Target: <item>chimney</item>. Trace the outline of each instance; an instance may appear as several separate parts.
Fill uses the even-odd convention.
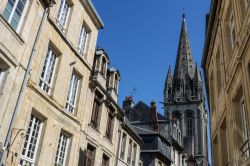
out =
[[[154,132],[155,132],[159,133],[159,129],[158,120],[157,111],[156,104],[153,100],[151,103],[151,109],[150,107],[151,111],[152,119],[153,128]]]
[[[123,106],[122,107],[126,112],[130,111],[134,104],[133,100],[133,96],[126,96],[125,100],[123,102]]]

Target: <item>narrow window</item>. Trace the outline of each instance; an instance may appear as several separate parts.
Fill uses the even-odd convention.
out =
[[[82,55],[84,55],[86,50],[88,38],[89,38],[89,32],[85,26],[84,25],[81,27],[80,38],[79,36],[78,47],[78,52]]]
[[[28,165],[34,166],[37,153],[38,145],[40,140],[41,132],[43,124],[42,120],[37,117],[33,115],[31,115],[31,119],[30,120],[29,125],[26,136],[25,141],[20,159],[20,161],[19,165],[23,166]]]
[[[9,67],[4,61],[0,59],[0,96],[1,96],[5,83]]]
[[[114,114],[114,110],[111,108],[109,108],[108,113],[107,122],[106,133],[106,137],[110,140],[112,140],[113,126],[114,115],[112,114]]]
[[[103,56],[102,60],[101,69],[101,73],[105,78],[106,73],[107,63],[105,58]]]
[[[99,125],[99,116],[101,115],[99,115],[101,111],[100,110],[101,106],[101,102],[102,98],[99,94],[96,93],[95,95],[93,107],[92,112],[91,120],[91,124],[94,128],[98,129]]]
[[[133,146],[132,160],[132,166],[135,166],[136,162],[137,149],[137,145],[135,143]]]
[[[228,155],[227,140],[227,132],[226,119],[224,119],[220,128],[221,142],[221,155],[222,165],[228,165]]]
[[[66,110],[72,113],[74,113],[74,112],[76,105],[77,94],[79,87],[80,77],[74,72],[73,72],[71,77],[70,84],[68,92],[67,100],[66,105]]]
[[[242,132],[244,143],[248,141],[249,136],[249,132],[248,129],[249,131],[248,119],[246,110],[245,103],[244,99],[241,99],[240,107],[241,111],[242,120],[243,134]],[[246,156],[248,159],[250,156],[249,149],[246,149],[245,157]]]
[[[233,49],[236,39],[236,32],[235,25],[235,21],[233,13],[232,12],[230,19],[230,26],[231,40],[232,47]]]
[[[56,61],[56,55],[54,51],[50,48],[48,48],[47,54],[45,60],[40,80],[39,85],[43,90],[49,94],[51,94],[52,85],[54,73]]]
[[[103,154],[102,162],[102,166],[109,166],[109,157],[107,155]]]
[[[192,136],[192,119],[190,116],[187,120],[188,124],[187,122],[187,134],[188,136]]]
[[[249,0],[244,0],[245,6],[245,8],[247,8],[249,4]]]
[[[57,17],[57,24],[62,31],[65,32],[66,25],[68,20],[70,9],[70,5],[68,1],[69,0],[61,0],[60,7]]]
[[[60,133],[60,136],[57,148],[55,163],[56,166],[61,165],[59,166],[64,166],[66,165],[66,161],[69,145],[69,138],[70,140],[69,136],[63,133]]]
[[[118,76],[119,75],[115,74],[115,78],[114,87],[115,92],[118,93],[118,83],[119,81]]]
[[[125,155],[126,142],[127,136],[124,132],[123,134],[122,139],[121,151],[120,156],[121,159],[124,159]]]
[[[84,166],[94,166],[95,155],[95,151],[96,151],[95,147],[92,146],[88,144],[87,149],[85,155],[85,157]]]
[[[127,163],[130,164],[131,164],[131,158],[132,152],[132,148],[133,144],[132,146],[132,141],[130,138],[129,143],[128,152],[127,159]]]
[[[3,16],[9,24],[10,24],[12,28],[18,31],[19,27],[19,23],[22,22],[24,15],[25,12],[27,7],[27,0],[8,0],[5,8],[3,14]]]
[[[218,93],[220,92],[221,88],[222,81],[221,78],[221,65],[220,61],[221,63],[220,58],[220,50],[217,51],[216,60],[216,64],[217,72],[216,73],[217,77],[217,81]]]

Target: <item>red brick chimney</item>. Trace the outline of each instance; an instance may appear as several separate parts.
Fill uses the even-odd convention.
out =
[[[151,103],[151,109],[150,107],[151,111],[152,119],[153,129],[154,131],[159,133],[159,129],[158,120],[157,111],[156,104],[153,100]]]

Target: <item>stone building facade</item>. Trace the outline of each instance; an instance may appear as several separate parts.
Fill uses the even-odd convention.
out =
[[[213,164],[215,166],[222,166],[226,165],[235,166],[249,165],[250,163],[249,135],[250,109],[250,26],[250,0],[213,0],[211,6],[210,12],[207,18],[207,23],[206,38],[202,62],[206,83],[206,88],[208,96],[211,119],[212,154]]]
[[[202,83],[201,74],[198,68],[197,63],[195,67],[192,55],[187,29],[185,15],[183,15],[181,30],[177,54],[176,62],[173,77],[170,68],[169,68],[165,84],[164,91],[164,106],[165,116],[171,118],[173,125],[173,137],[180,141],[180,146],[184,148],[182,151],[178,146],[173,146],[173,150],[176,157],[175,158],[174,165],[179,165],[178,162],[183,156],[187,156],[186,162],[187,166],[191,165],[195,165],[204,166],[208,165],[207,150],[207,114],[205,108],[205,98],[203,92],[203,87]]]
[[[119,142],[119,132],[126,132],[133,144],[133,157],[130,162],[139,165],[139,160],[141,141],[128,123],[124,124],[123,112],[117,103],[120,75],[118,70],[109,66],[109,58],[104,49],[96,48],[96,42],[99,29],[103,29],[103,24],[91,1],[87,0],[76,1],[72,0],[59,0],[55,1],[39,0],[30,1],[26,0],[3,0],[0,6],[0,25],[1,29],[0,42],[0,125],[1,161],[5,165],[55,165],[59,166],[90,165],[100,166],[117,165],[118,160],[117,153],[120,149]]]

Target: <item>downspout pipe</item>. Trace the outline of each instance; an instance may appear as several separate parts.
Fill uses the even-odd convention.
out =
[[[52,0],[50,1],[46,1],[45,4],[45,9],[43,13],[42,19],[40,23],[32,49],[31,53],[26,69],[23,81],[20,89],[15,107],[14,112],[12,115],[12,117],[9,126],[6,137],[4,141],[4,146],[2,155],[0,157],[1,157],[0,162],[0,166],[4,166],[4,162],[5,162],[7,157],[7,153],[9,149],[9,144],[11,139],[11,135],[15,121],[16,121],[16,116],[20,109],[20,107],[24,97],[24,93],[27,86],[28,81],[30,74],[31,68],[33,64],[34,59],[37,48],[38,42],[40,38],[41,33],[45,22],[47,18],[49,13],[50,7],[51,7],[56,3]]]

